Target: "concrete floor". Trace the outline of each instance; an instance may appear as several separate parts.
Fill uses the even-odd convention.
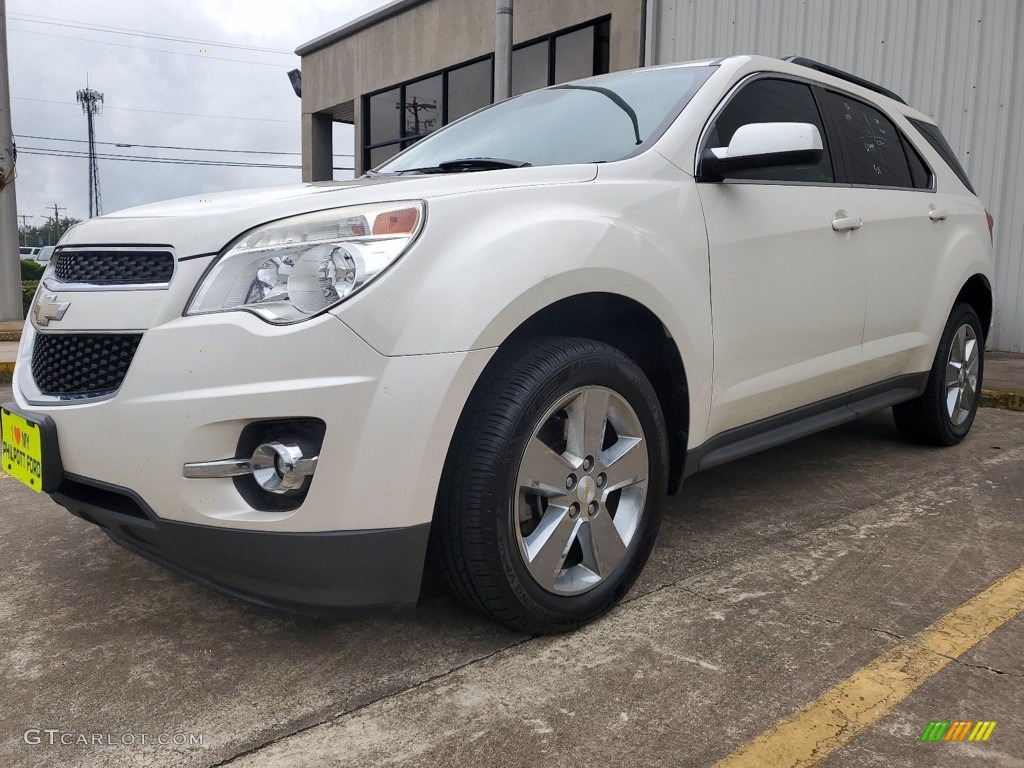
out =
[[[222,597],[121,550],[98,531],[4,475],[0,479],[0,766],[279,766],[390,765],[701,766],[723,758],[905,638],[914,634],[1024,561],[1024,414],[982,409],[970,438],[958,448],[928,451],[899,441],[888,412],[691,478],[683,494],[671,502],[651,563],[625,602],[602,620],[570,636],[531,640],[481,620],[430,587],[416,611],[400,617],[326,622],[280,615]],[[1024,617],[1017,617],[937,674],[884,718],[826,760],[827,766],[1024,766]],[[985,744],[921,744],[919,734],[934,719],[998,720],[999,725]],[[100,735],[114,745],[25,745],[23,735],[29,727]],[[203,746],[170,747],[151,743],[160,734],[202,733]],[[136,734],[135,745],[120,745],[123,734]]]

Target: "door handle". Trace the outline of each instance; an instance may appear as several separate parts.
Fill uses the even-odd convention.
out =
[[[832,220],[832,229],[837,232],[844,232],[859,229],[863,224],[863,220],[859,217],[839,217]]]
[[[928,213],[928,218],[932,221],[938,222],[939,221],[944,221],[948,216],[947,211],[943,209],[931,208]]]

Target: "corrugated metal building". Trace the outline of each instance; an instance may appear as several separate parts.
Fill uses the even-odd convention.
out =
[[[936,119],[996,220],[996,298],[990,348],[1024,353],[1024,216],[1016,213],[1024,204],[1024,6],[1022,0],[558,0],[515,0],[516,44],[525,68],[531,50],[546,50],[549,57],[549,82],[557,81],[560,42],[587,25],[595,25],[594,71],[746,53],[782,56],[799,53],[884,85]],[[386,93],[398,93],[403,100],[415,84],[437,78],[446,113],[454,80],[451,74],[492,60],[493,4],[490,0],[397,0],[379,11],[300,47],[303,63],[304,177],[318,178],[316,158],[330,157],[330,120],[356,123],[357,165],[371,160],[370,101]],[[381,56],[380,39],[394,55],[378,66],[361,66],[359,60]],[[601,39],[610,40],[610,52],[599,58]],[[415,139],[400,134],[396,140],[403,146]],[[454,36],[437,33],[444,27],[458,32]]]

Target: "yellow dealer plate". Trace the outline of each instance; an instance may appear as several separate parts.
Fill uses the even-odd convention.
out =
[[[40,427],[17,415],[4,410],[0,414],[0,433],[2,440],[2,469],[37,492],[42,492],[42,442]]]

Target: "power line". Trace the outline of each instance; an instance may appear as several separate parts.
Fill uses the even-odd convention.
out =
[[[170,54],[203,59],[248,64],[271,67],[282,69],[284,65],[265,62],[261,62],[205,55],[200,53],[190,53],[142,46],[138,46],[80,37],[46,32],[38,32],[16,28],[8,28],[13,32],[89,42],[102,45]]]
[[[132,36],[176,42],[219,46],[217,47],[290,55],[295,55],[291,50],[245,45],[241,44],[165,35],[115,26],[93,24],[81,21],[29,14],[8,14],[9,19],[32,23],[95,31],[113,34]]]
[[[118,161],[221,167],[263,168],[300,169],[300,165],[236,162],[232,161],[204,160],[180,158],[166,158],[112,154],[97,154],[97,159]],[[61,150],[31,147],[19,149],[19,154],[70,158],[79,159],[89,159],[89,153],[72,150]],[[355,170],[351,167],[334,167],[334,170]]]
[[[258,118],[233,115],[221,115],[197,113],[186,113],[170,111],[149,110],[137,108],[115,107],[104,105],[105,110],[113,109],[117,110],[179,116],[218,118],[237,120],[287,123],[294,124],[300,122],[296,120],[287,120],[268,118]],[[15,96],[11,99],[18,100],[45,103],[78,106],[76,102],[68,102]]]
[[[126,148],[166,149],[188,151],[215,152],[250,154],[283,155],[300,156],[302,152],[285,151],[247,150],[192,147],[121,142],[111,142],[96,141],[97,144]],[[58,137],[53,137],[19,134],[14,134],[17,138],[76,143],[88,143],[87,140]],[[333,157],[353,157],[353,154],[339,153]]]

